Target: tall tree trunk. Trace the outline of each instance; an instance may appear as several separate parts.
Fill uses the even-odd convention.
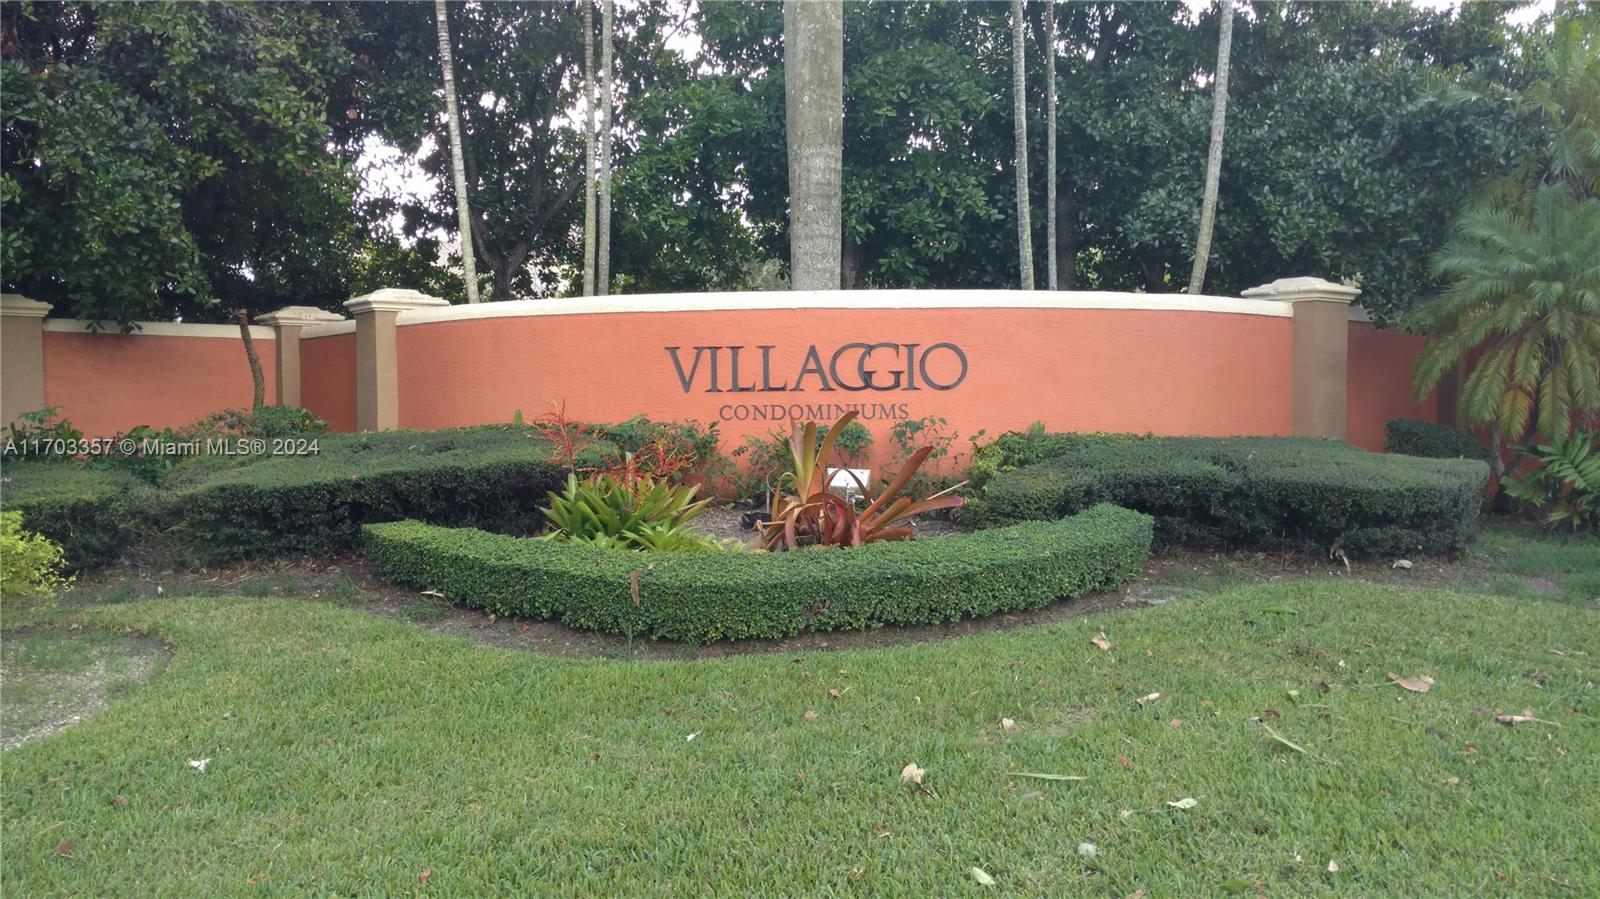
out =
[[[600,296],[609,294],[610,267],[611,198],[613,105],[614,101],[613,60],[614,0],[603,0],[602,15],[601,71],[600,88],[602,97],[600,154],[601,161],[598,205],[597,291]]]
[[[1076,273],[1076,259],[1078,254],[1079,242],[1077,223],[1076,189],[1069,185],[1068,189],[1057,194],[1056,215],[1064,226],[1058,229],[1056,237],[1056,252],[1060,262],[1059,278],[1056,289],[1073,290],[1077,288]]]
[[[1047,137],[1046,150],[1047,162],[1046,203],[1047,225],[1047,285],[1050,290],[1060,290],[1058,275],[1057,205],[1057,109],[1055,0],[1046,0],[1045,14],[1047,99]]]
[[[235,309],[234,316],[239,328],[252,379],[253,389],[252,411],[260,410],[265,404],[265,380],[258,353],[253,341],[253,336],[250,329],[248,311],[243,308]]]
[[[784,52],[790,208],[791,284],[793,290],[836,290],[841,286],[843,70],[843,8],[840,0],[784,0]]]
[[[1019,240],[1019,264],[1021,289],[1034,290],[1029,191],[1026,102],[1025,53],[1025,33],[1023,0],[1012,0],[1013,87],[1014,99],[1015,139],[1016,202]]]
[[[845,238],[842,242],[840,274],[840,290],[855,290],[859,283],[861,256],[861,244],[853,239]]]
[[[595,102],[596,98],[593,35],[593,0],[580,0],[583,5],[585,120],[584,141],[585,165],[585,201],[583,241],[584,251],[583,288],[583,296],[594,296],[596,287],[596,226],[597,204],[596,199]]]
[[[1202,294],[1212,238],[1217,201],[1224,136],[1234,12],[1231,0],[1221,0],[1220,15],[1220,29],[1209,152],[1207,162],[1201,216],[1188,292],[1192,295]]]
[[[463,275],[467,297],[470,304],[479,302],[475,255],[470,208],[465,171],[461,123],[454,70],[446,0],[435,0],[435,14],[446,106],[451,154],[453,187],[455,192],[458,217],[458,231],[463,261]]]

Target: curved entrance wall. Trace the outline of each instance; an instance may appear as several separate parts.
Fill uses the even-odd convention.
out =
[[[573,419],[616,422],[643,412],[655,419],[717,422],[728,450],[795,417],[827,421],[855,408],[875,435],[874,466],[892,453],[891,429],[897,422],[940,418],[957,454],[982,430],[992,435],[1041,421],[1052,430],[1149,432],[1161,435],[1337,435],[1369,449],[1381,448],[1384,421],[1403,416],[1437,420],[1436,403],[1411,396],[1409,372],[1421,340],[1366,324],[1347,308],[1355,290],[1315,279],[1288,279],[1246,292],[1248,298],[1084,292],[946,291],[787,292],[629,296],[451,306],[412,291],[384,290],[349,302],[355,321],[299,307],[279,310],[257,337],[275,401],[309,407],[338,430],[451,427],[536,417],[562,402]],[[165,324],[128,336],[84,333],[81,324],[54,320],[28,328],[48,306],[7,298],[4,419],[49,403],[90,435],[124,430],[136,424],[180,426],[218,408],[248,404],[249,378],[235,329]],[[14,346],[42,342],[39,387],[18,376],[27,355]]]
[[[876,456],[886,456],[895,422],[941,417],[960,448],[981,429],[993,434],[1041,420],[1052,429],[1211,434],[1289,434],[1292,345],[1291,313],[1280,303],[1232,299],[962,291],[634,297],[578,302],[523,302],[402,312],[397,322],[400,427],[430,428],[509,420],[516,410],[535,416],[564,400],[569,415],[585,420],[620,420],[643,411],[657,419],[714,421],[736,443],[796,417],[829,421],[853,407],[875,435]]]

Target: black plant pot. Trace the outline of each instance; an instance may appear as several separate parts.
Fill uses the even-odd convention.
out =
[[[765,521],[767,513],[764,508],[759,508],[742,511],[741,517],[741,526],[746,530],[752,530],[756,528],[760,522]]]

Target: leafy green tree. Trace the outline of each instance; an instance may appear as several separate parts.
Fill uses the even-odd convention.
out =
[[[344,299],[351,257],[364,240],[354,203],[355,180],[349,158],[330,149],[331,120],[347,105],[353,67],[343,42],[350,10],[336,6],[147,3],[143,4],[7,3],[0,10],[0,92],[6,96],[0,134],[0,213],[6,224],[0,246],[3,286],[58,305],[58,313],[122,323],[142,318],[225,321],[236,307],[258,312],[290,302],[328,304]]]

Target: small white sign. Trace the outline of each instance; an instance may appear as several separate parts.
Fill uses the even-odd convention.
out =
[[[829,487],[835,492],[847,498],[854,499],[863,497],[862,485],[870,483],[870,469],[841,469],[829,468]]]

